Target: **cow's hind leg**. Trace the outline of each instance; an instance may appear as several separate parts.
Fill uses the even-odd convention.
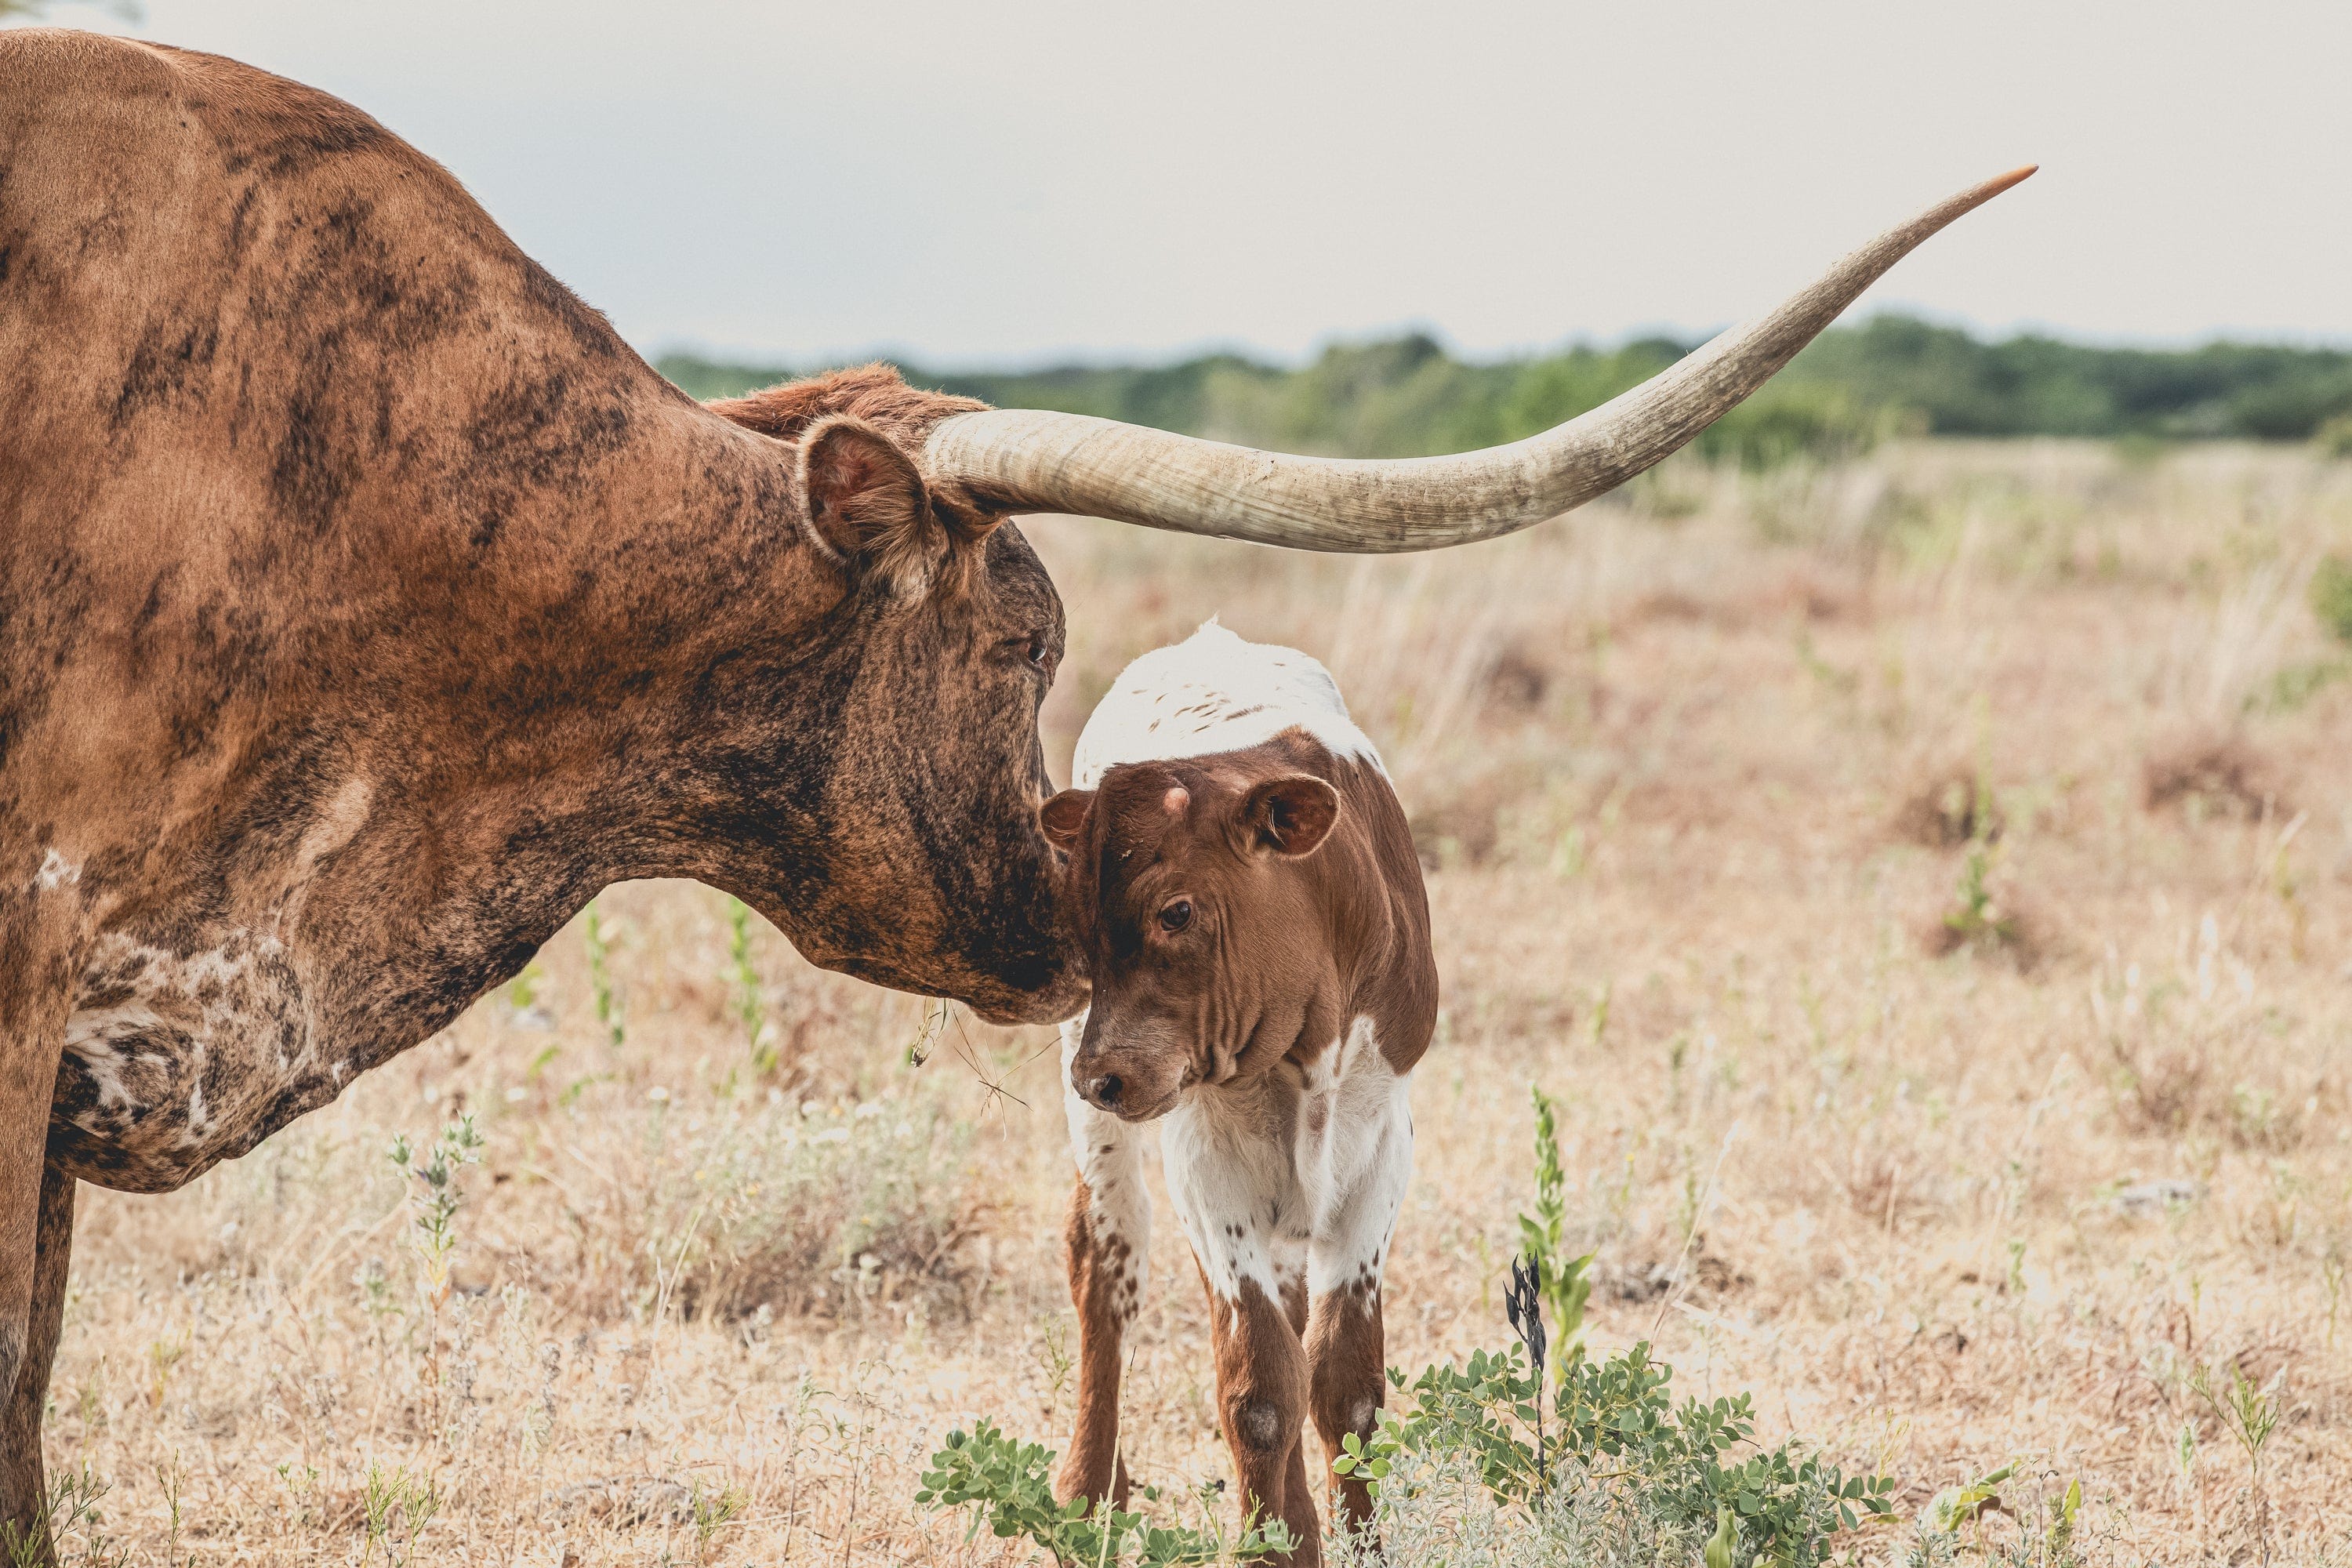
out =
[[[1070,1289],[1079,1321],[1076,1430],[1055,1480],[1056,1496],[1064,1500],[1081,1495],[1126,1505],[1129,1479],[1120,1449],[1118,1398],[1127,1332],[1138,1314],[1147,1271],[1151,1202],[1140,1171],[1140,1132],[1135,1128],[1080,1100],[1069,1083],[1068,1065],[1084,1030],[1083,1016],[1063,1026],[1065,1101],[1071,1144],[1078,1173],[1066,1228]]]
[[[72,1183],[55,1176],[56,1193],[47,1190],[48,1119],[71,999],[79,975],[80,910],[69,895],[71,881],[50,856],[38,868],[10,868],[13,876],[33,872],[17,889],[0,895],[0,1385],[9,1403],[0,1416],[0,1544],[17,1551],[45,1539],[47,1529],[40,1426],[64,1287],[65,1256],[71,1222]],[[53,1272],[40,1266],[46,1241],[57,1262]],[[46,1549],[30,1559],[47,1562]]]

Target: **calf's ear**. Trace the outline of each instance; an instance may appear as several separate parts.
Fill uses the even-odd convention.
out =
[[[1311,854],[1322,845],[1338,818],[1342,805],[1337,791],[1325,780],[1308,774],[1294,774],[1261,781],[1244,795],[1239,810],[1239,826],[1246,844],[1254,852],[1268,852],[1294,859]]]
[[[853,417],[838,415],[813,424],[802,441],[796,479],[804,526],[827,557],[861,577],[879,581],[893,592],[908,597],[922,594],[947,546],[947,533],[936,516],[923,478],[910,457],[878,429]]]
[[[1066,790],[1054,795],[1039,807],[1039,818],[1042,828],[1050,841],[1066,851],[1074,851],[1084,831],[1086,820],[1094,802],[1094,791]]]

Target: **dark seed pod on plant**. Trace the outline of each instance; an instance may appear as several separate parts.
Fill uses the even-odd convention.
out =
[[[1507,1314],[1511,1327],[1527,1347],[1536,1377],[1540,1384],[1545,1367],[1547,1334],[1540,1310],[1538,1268],[1524,1257],[1514,1256],[1511,1265],[1511,1282],[1506,1293]]]

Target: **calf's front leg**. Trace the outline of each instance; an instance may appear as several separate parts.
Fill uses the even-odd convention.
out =
[[[1170,1197],[1185,1227],[1209,1301],[1213,1336],[1219,1421],[1240,1475],[1244,1510],[1286,1523],[1293,1542],[1287,1568],[1315,1568],[1321,1563],[1318,1523],[1302,1443],[1309,1396],[1307,1356],[1300,1336],[1307,1327],[1306,1242],[1309,1233],[1287,1147],[1267,1135],[1268,1105],[1246,1095],[1200,1097],[1179,1106],[1162,1123],[1161,1142]]]
[[[0,1547],[49,1562],[41,1425],[63,1296],[75,1184],[47,1164],[49,1112],[82,951],[81,911],[70,893],[73,879],[58,871],[53,855],[14,892],[0,893]]]
[[[1140,1135],[1135,1128],[1078,1098],[1069,1079],[1069,1066],[1084,1030],[1085,1015],[1062,1026],[1066,1117],[1078,1173],[1065,1231],[1071,1295],[1078,1318],[1078,1386],[1076,1430],[1055,1479],[1056,1498],[1088,1497],[1125,1507],[1130,1484],[1119,1443],[1119,1396],[1125,1335],[1138,1314],[1147,1274],[1151,1205],[1140,1168]]]
[[[1411,1179],[1412,1138],[1407,1079],[1366,1073],[1343,1087],[1333,1120],[1334,1199],[1318,1214],[1308,1248],[1307,1283],[1312,1300],[1305,1338],[1310,1370],[1312,1412],[1328,1462],[1340,1456],[1347,1436],[1370,1440],[1385,1391],[1382,1287],[1385,1261]],[[1373,1512],[1367,1478],[1329,1474],[1335,1514],[1353,1529],[1368,1528]]]
[[[1294,1279],[1276,1301],[1256,1279],[1244,1277],[1230,1295],[1220,1290],[1202,1264],[1212,1319],[1220,1424],[1241,1479],[1244,1508],[1262,1521],[1278,1517],[1287,1528],[1294,1546],[1287,1557],[1270,1559],[1295,1568],[1320,1568],[1319,1526],[1305,1461],[1303,1431],[1307,1405],[1307,1363],[1300,1338],[1307,1305],[1303,1284]]]

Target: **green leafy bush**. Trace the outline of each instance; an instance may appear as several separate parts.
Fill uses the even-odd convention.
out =
[[[952,1431],[924,1473],[915,1500],[934,1508],[971,1510],[968,1542],[984,1526],[998,1539],[1029,1538],[1063,1565],[1123,1565],[1127,1568],[1172,1568],[1183,1564],[1206,1564],[1288,1552],[1292,1543],[1280,1520],[1252,1526],[1230,1540],[1217,1527],[1154,1522],[1145,1515],[1076,1498],[1058,1503],[1052,1495],[1051,1476],[1054,1450],[1009,1439],[997,1426],[982,1419],[970,1433]],[[1155,1489],[1141,1489],[1148,1501],[1160,1500]]]
[[[1474,1476],[1493,1507],[1519,1520],[1512,1562],[1568,1566],[1593,1560],[1595,1529],[1621,1533],[1620,1547],[1663,1541],[1704,1542],[1709,1568],[1768,1563],[1778,1568],[1814,1568],[1837,1533],[1892,1511],[1890,1478],[1845,1476],[1838,1467],[1789,1441],[1767,1449],[1756,1442],[1751,1396],[1674,1402],[1671,1366],[1653,1359],[1647,1342],[1597,1362],[1585,1353],[1582,1323],[1592,1254],[1564,1259],[1565,1181],[1558,1152],[1555,1102],[1536,1090],[1536,1213],[1518,1215],[1525,1255],[1514,1262],[1507,1311],[1528,1352],[1475,1351],[1463,1365],[1428,1366],[1409,1386],[1402,1371],[1389,1369],[1390,1383],[1411,1399],[1403,1411],[1383,1410],[1369,1441],[1349,1434],[1333,1468],[1371,1483],[1375,1529],[1424,1539],[1432,1526],[1415,1515],[1441,1496],[1457,1511],[1464,1504],[1448,1483]],[[1547,1396],[1545,1309],[1559,1330]]]
[[[1465,1459],[1497,1506],[1519,1511],[1540,1529],[1557,1500],[1634,1513],[1702,1534],[1723,1532],[1727,1510],[1733,1562],[1809,1568],[1825,1560],[1831,1537],[1869,1517],[1891,1513],[1891,1479],[1844,1476],[1839,1468],[1787,1442],[1768,1449],[1755,1444],[1751,1396],[1673,1402],[1671,1370],[1643,1343],[1602,1361],[1576,1356],[1549,1400],[1539,1401],[1540,1373],[1513,1348],[1499,1354],[1477,1351],[1461,1366],[1431,1366],[1409,1385],[1393,1369],[1390,1380],[1412,1400],[1404,1412],[1384,1411],[1369,1443],[1349,1436],[1334,1468],[1372,1482],[1378,1516],[1412,1507],[1422,1495],[1413,1484]],[[1538,1438],[1539,1406],[1549,1414],[1547,1438]]]

